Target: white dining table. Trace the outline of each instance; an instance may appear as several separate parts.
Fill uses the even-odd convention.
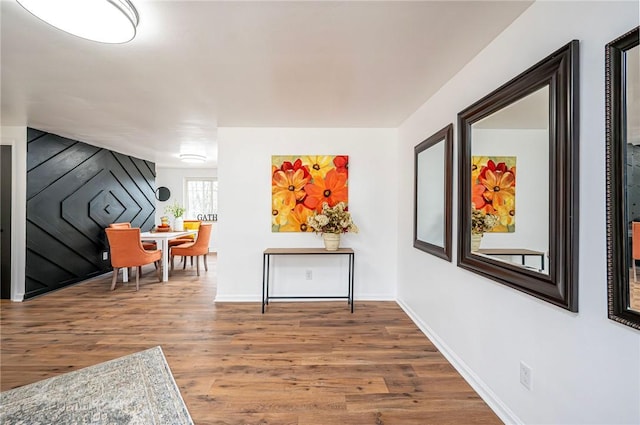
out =
[[[195,235],[199,232],[196,230],[187,230],[183,231],[163,232],[141,232],[141,240],[154,240],[162,251],[162,281],[168,281],[169,258],[169,240],[188,235]]]
[[[164,282],[168,281],[169,259],[169,240],[188,235],[195,235],[199,232],[196,230],[187,230],[183,231],[161,232],[141,232],[140,237],[141,240],[154,240],[162,252],[162,281]],[[126,272],[126,268],[124,268],[124,282],[128,281],[128,277]]]

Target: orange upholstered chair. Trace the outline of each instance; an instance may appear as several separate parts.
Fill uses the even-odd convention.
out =
[[[121,222],[119,223],[113,223],[109,224],[109,228],[123,229],[124,228],[131,228],[131,226],[130,222]]]
[[[111,262],[113,269],[113,276],[111,290],[115,289],[119,268],[125,268],[137,267],[136,280],[136,290],[139,290],[139,277],[141,273],[142,265],[153,263],[160,262],[161,258],[161,250],[149,251],[144,249],[140,240],[140,228],[107,228],[105,230],[109,242],[111,254]],[[160,281],[163,281],[160,273],[161,268],[157,267],[158,276]]]
[[[187,243],[194,242],[195,238],[195,235],[191,234],[189,235],[185,235],[168,241],[169,248],[180,245]],[[201,222],[200,220],[184,220],[184,230],[199,230]],[[193,265],[193,257],[191,257],[191,265]],[[184,257],[183,262],[187,263],[186,262],[186,257]]]
[[[132,228],[130,222],[122,222],[120,223],[112,223],[108,226],[111,228],[118,229],[128,228]],[[145,250],[153,250],[157,249],[157,245],[155,242],[151,241],[143,241],[142,244]]]
[[[174,265],[174,257],[179,256],[188,257],[196,257],[196,264],[197,274],[199,277],[199,256],[204,256],[204,262],[205,270],[208,271],[207,260],[207,255],[209,251],[209,243],[212,227],[212,223],[200,224],[198,235],[196,241],[182,244],[171,248],[171,268],[173,271]],[[183,270],[186,266],[186,261],[184,261]]]
[[[180,245],[186,243],[193,242],[195,239],[195,235],[185,235],[168,241],[170,247]],[[200,220],[184,220],[183,224],[184,226],[184,230],[198,230],[200,226],[201,222]]]
[[[640,222],[632,222],[632,265],[634,276],[634,282],[638,281],[637,280],[636,267],[636,260],[640,260]]]

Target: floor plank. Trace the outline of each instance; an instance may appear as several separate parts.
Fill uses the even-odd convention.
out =
[[[168,282],[158,283],[152,267],[145,268],[138,293],[133,284],[118,285],[115,291],[110,291],[110,276],[105,276],[21,303],[0,302],[1,347],[0,356],[0,390],[5,390],[160,345],[195,423],[220,425],[261,424],[293,425],[486,424],[501,423],[497,417],[394,302],[356,302],[355,314],[350,314],[345,302],[271,303],[263,316],[259,303],[214,303],[216,284],[216,256],[210,255],[208,271],[197,277],[194,269],[176,270]]]

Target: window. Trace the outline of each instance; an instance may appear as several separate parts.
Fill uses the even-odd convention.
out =
[[[185,178],[185,193],[186,219],[196,219],[206,221],[217,221],[218,199],[217,197],[218,183],[217,179],[211,178]]]

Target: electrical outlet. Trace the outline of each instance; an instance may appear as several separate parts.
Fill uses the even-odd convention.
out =
[[[305,276],[306,280],[312,280],[312,270],[308,269],[305,272]]]
[[[102,260],[108,260],[108,251],[103,251],[102,256]]]
[[[526,389],[531,390],[532,388],[532,371],[530,367],[525,363],[521,361],[520,364],[520,382]]]

